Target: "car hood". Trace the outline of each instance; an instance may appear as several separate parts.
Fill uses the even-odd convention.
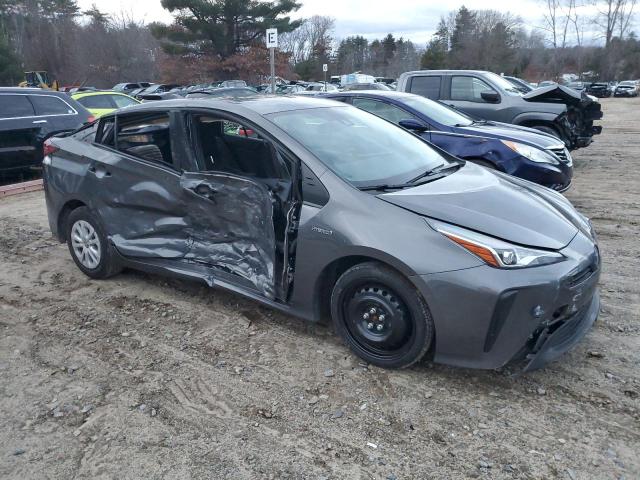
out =
[[[562,141],[555,137],[530,128],[495,122],[489,122],[485,124],[481,123],[463,127],[458,127],[455,133],[461,133],[515,141],[537,146],[544,149],[554,146],[562,145]]]
[[[514,243],[526,246],[558,250],[566,246],[576,235],[583,220],[567,200],[559,194],[543,187],[468,163],[456,172],[438,180],[408,189],[378,195],[378,198],[421,215],[467,228]]]
[[[552,85],[550,86],[538,88],[522,96],[525,101],[531,102],[552,103],[562,103],[569,106],[586,106],[594,101],[585,94],[584,94],[571,88],[560,85]]]

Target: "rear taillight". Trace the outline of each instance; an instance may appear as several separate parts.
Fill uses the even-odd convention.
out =
[[[251,137],[255,135],[255,133],[252,129],[243,127],[240,127],[238,133],[241,136]]]
[[[53,144],[51,140],[49,139],[44,142],[43,147],[43,154],[45,157],[53,154],[59,150],[59,148]]]
[[[96,119],[97,118],[93,115],[90,115],[88,118],[86,123],[91,123],[95,121]]]

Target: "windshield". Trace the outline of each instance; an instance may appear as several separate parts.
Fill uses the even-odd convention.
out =
[[[314,108],[274,113],[266,116],[275,124],[304,146],[330,169],[343,179],[352,183],[357,187],[363,187],[387,183],[401,183],[409,181],[427,170],[449,162],[418,137],[376,116],[349,106]]]
[[[619,84],[622,86],[635,86],[635,82],[633,81],[624,81]]]
[[[507,94],[515,96],[520,96],[522,93],[510,82],[501,76],[491,72],[486,73],[487,78],[501,89],[505,91]]]
[[[473,123],[473,119],[462,113],[435,101],[416,95],[412,95],[402,98],[403,103],[436,122],[442,125],[449,126],[469,126]]]

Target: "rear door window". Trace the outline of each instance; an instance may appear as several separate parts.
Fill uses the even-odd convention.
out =
[[[174,166],[170,129],[170,118],[168,113],[159,113],[151,115],[147,114],[143,116],[137,115],[118,115],[117,122],[116,147],[118,151],[128,154],[146,161],[172,167]],[[103,129],[103,138],[108,139],[104,135]]]
[[[110,95],[91,95],[89,96],[81,97],[76,100],[86,108],[93,109],[112,109],[116,108],[112,100]]]
[[[114,108],[122,108],[127,106],[134,105],[138,103],[133,99],[123,95],[110,95],[109,97],[115,106]]]
[[[485,103],[481,96],[482,92],[491,92],[496,91],[486,83],[478,78],[467,76],[453,76],[451,82],[451,100],[469,101],[472,102]]]
[[[0,118],[16,118],[34,116],[34,108],[26,95],[0,95]]]
[[[416,119],[415,116],[394,105],[378,100],[367,98],[353,98],[353,105],[361,109],[385,119],[393,123],[398,124],[401,120]]]
[[[440,98],[441,86],[441,76],[416,76],[411,78],[409,89],[410,92],[433,100],[437,100]]]
[[[57,97],[49,95],[31,95],[30,97],[35,109],[36,115],[41,116],[54,115],[76,114],[75,110],[69,105],[61,99]]]

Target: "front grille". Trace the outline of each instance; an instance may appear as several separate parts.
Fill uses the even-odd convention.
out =
[[[590,261],[589,265],[583,267],[573,273],[566,278],[566,285],[570,288],[572,288],[579,285],[591,277],[595,273],[598,271],[600,262],[599,257],[599,251],[597,247],[596,247]]]
[[[563,163],[568,165],[572,165],[572,158],[568,150],[563,146],[559,146],[555,147],[551,147],[547,150],[554,155]]]
[[[569,277],[567,283],[569,287],[573,287],[579,285],[591,276],[595,271],[595,267],[591,265],[574,274]]]

